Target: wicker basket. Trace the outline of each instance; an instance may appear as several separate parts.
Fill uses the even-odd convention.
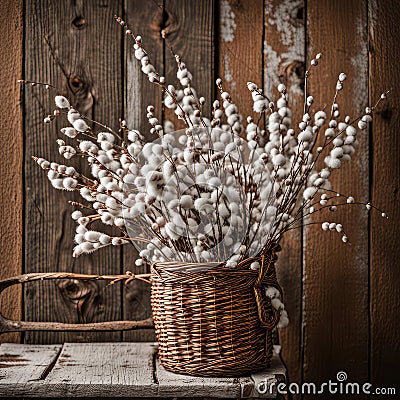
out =
[[[237,376],[263,369],[269,364],[272,354],[272,331],[279,319],[279,313],[272,307],[270,299],[265,296],[265,285],[274,286],[281,290],[276,279],[274,264],[276,259],[275,252],[279,249],[275,248],[266,254],[259,257],[248,259],[242,262],[237,269],[228,269],[219,264],[202,264],[165,263],[152,266],[152,303],[153,317],[159,345],[159,359],[165,368],[176,373],[204,376]],[[255,261],[260,261],[261,267],[259,271],[250,270],[248,265]]]
[[[151,276],[153,318],[159,345],[159,359],[166,369],[179,373],[202,376],[237,376],[263,369],[268,366],[272,353],[272,331],[279,319],[279,313],[272,307],[270,299],[265,295],[265,286],[274,286],[281,291],[276,279],[274,263],[279,246],[275,245],[266,253],[258,257],[245,260],[234,269],[229,269],[220,263],[201,264],[167,263],[153,265],[151,274],[136,275],[129,273],[122,275],[92,275],[63,272],[25,274],[0,281],[0,292],[13,285],[37,281],[67,279],[90,281],[104,280],[112,283],[139,279],[149,283]],[[54,322],[13,321],[4,317],[0,312],[0,333],[32,331],[83,331],[126,330],[142,328],[152,329],[153,325],[152,317],[141,321],[114,321],[80,324],[73,324]],[[262,267],[257,271],[248,268],[253,261],[258,261]]]

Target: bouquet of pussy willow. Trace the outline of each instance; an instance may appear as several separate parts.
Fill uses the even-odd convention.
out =
[[[135,244],[139,250],[137,264],[169,261],[195,263],[223,262],[228,268],[235,268],[240,261],[258,255],[280,241],[285,232],[308,223],[310,214],[334,213],[339,206],[350,204],[362,204],[368,209],[374,207],[369,203],[358,203],[351,197],[342,195],[333,189],[330,182],[331,175],[353,156],[358,146],[357,134],[366,129],[375,108],[386,96],[385,92],[374,107],[366,108],[365,115],[352,119],[348,116],[342,119],[338,103],[346,76],[343,72],[339,75],[332,103],[321,110],[314,109],[312,96],[306,93],[302,121],[293,123],[284,84],[278,85],[279,98],[273,103],[254,82],[247,85],[253,102],[255,115],[244,120],[229,93],[224,90],[220,78],[216,82],[221,98],[209,106],[192,86],[192,75],[180,57],[176,55],[178,87],[166,83],[153,66],[139,36],[135,36],[122,20],[115,17],[133,41],[134,53],[149,81],[160,87],[164,95],[164,105],[173,111],[186,127],[175,132],[173,122],[157,120],[153,105],[147,106],[147,117],[154,140],[146,142],[142,133],[129,127],[121,120],[119,132],[85,117],[60,93],[55,98],[56,110],[44,119],[45,124],[65,114],[70,125],[60,130],[65,138],[57,140],[60,154],[66,158],[85,157],[90,166],[91,176],[84,175],[73,167],[34,157],[35,161],[45,170],[51,183],[56,189],[79,192],[83,199],[82,203],[72,202],[79,209],[71,213],[77,224],[73,256],[78,256],[111,245]],[[343,226],[330,217],[320,222],[323,230],[339,232],[344,243],[349,240]],[[306,73],[305,80],[318,64],[321,54],[317,54]],[[103,233],[99,227],[101,223],[114,228],[114,235]],[[250,268],[259,269],[258,263],[252,263]],[[35,86],[39,83],[22,81]]]

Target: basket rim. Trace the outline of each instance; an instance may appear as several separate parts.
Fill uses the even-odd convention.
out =
[[[151,263],[151,267],[159,266],[160,267],[176,266],[183,267],[185,266],[190,267],[196,267],[209,266],[210,268],[206,270],[215,269],[220,267],[227,271],[239,271],[248,270],[247,266],[251,263],[257,261],[262,261],[263,256],[271,252],[276,253],[281,251],[281,246],[277,243],[273,243],[262,252],[259,253],[254,256],[245,258],[246,259],[241,260],[237,266],[233,268],[225,268],[226,264],[226,261],[204,262],[203,263],[199,262],[172,261],[167,261],[155,262]]]

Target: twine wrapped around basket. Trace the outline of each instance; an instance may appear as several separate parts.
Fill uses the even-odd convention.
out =
[[[168,263],[152,265],[152,293],[151,297],[154,322],[159,344],[159,359],[165,368],[176,373],[204,376],[237,376],[263,369],[268,366],[272,355],[272,330],[279,322],[279,312],[272,307],[271,301],[265,294],[265,286],[274,286],[281,291],[276,278],[274,263],[279,246],[274,246],[268,253],[244,260],[236,269],[224,268],[222,263],[204,265],[200,264]],[[261,264],[260,270],[254,271],[248,267],[256,260]]]

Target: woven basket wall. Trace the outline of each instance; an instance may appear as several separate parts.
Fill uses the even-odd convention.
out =
[[[225,268],[218,264],[214,266],[197,264],[190,265],[165,263],[152,266],[152,310],[159,347],[159,359],[165,368],[176,373],[204,376],[237,376],[267,368],[272,355],[272,331],[279,319],[279,315],[272,306],[269,298],[265,297],[265,285],[272,285],[280,289],[276,279],[274,264],[275,256],[270,253],[270,257],[254,258],[243,261],[238,270]],[[249,270],[249,265],[256,260],[262,263],[261,271]]]

